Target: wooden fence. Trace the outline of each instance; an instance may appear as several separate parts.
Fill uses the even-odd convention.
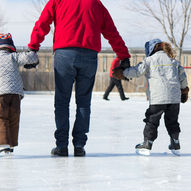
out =
[[[54,81],[54,72],[48,72],[26,71],[22,71],[21,74],[23,80],[24,88],[27,91],[53,91],[55,86]],[[124,81],[122,82],[124,89],[125,92],[145,92],[146,86],[145,80],[144,77],[140,77],[142,78],[138,78],[128,81]],[[109,73],[107,72],[101,72],[97,73],[94,87],[94,91],[101,91],[101,92],[105,91],[109,83],[110,78],[109,77]],[[113,91],[117,91],[117,89],[115,87]]]
[[[54,83],[54,72],[53,55],[50,50],[46,50],[46,51],[39,52],[40,64],[37,68],[38,69],[25,70],[27,69],[20,68],[20,72],[23,80],[25,90],[30,91],[54,91],[55,84]],[[100,53],[98,57],[98,68],[95,81],[94,90],[92,91],[97,91],[104,92],[106,89],[109,83],[110,78],[109,77],[109,71],[112,60],[115,58],[115,54],[113,52],[109,51],[105,51],[105,52]],[[144,76],[142,77],[133,79],[128,82],[129,81],[124,81],[122,82],[124,89],[125,92],[145,92],[147,87],[146,82]],[[184,55],[183,53],[182,61],[184,67],[185,65],[190,89],[191,89],[191,54],[190,52]],[[144,58],[144,52],[142,51],[138,51],[136,50],[135,52],[131,52],[132,57],[131,58],[131,63],[132,65],[136,64]],[[113,91],[118,91],[115,87]]]

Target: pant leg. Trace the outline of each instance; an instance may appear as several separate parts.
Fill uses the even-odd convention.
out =
[[[9,145],[9,136],[8,132],[9,134],[8,128],[9,130],[9,96],[7,95],[1,95],[0,98],[0,145]]]
[[[61,148],[63,147],[67,147],[69,142],[68,140],[69,138],[69,107],[72,91],[73,84],[77,73],[74,67],[74,62],[76,58],[76,53],[73,51],[69,49],[57,49],[55,52],[55,62],[54,66],[55,76],[55,116],[56,128],[55,135],[56,143],[57,147]]]
[[[149,140],[153,141],[157,138],[158,134],[158,125],[159,127],[161,117],[166,107],[166,105],[150,105],[145,114],[146,118],[144,120],[145,124],[146,123],[143,134],[144,134],[144,140]]]
[[[83,147],[86,143],[87,139],[87,135],[85,134],[89,132],[90,117],[91,109],[90,109],[92,93],[93,88],[97,69],[97,52],[85,49],[81,49],[82,50],[79,50],[80,54],[79,58],[76,60],[75,64],[77,71],[76,81],[75,86],[76,103],[77,107],[76,112],[76,117],[72,133],[73,139],[73,143],[74,147],[78,147],[76,146]]]
[[[19,126],[20,116],[20,103],[21,101],[20,96],[15,94],[16,95],[11,95],[10,109],[9,116],[9,142],[10,146],[12,146],[13,147],[18,145]]]
[[[121,81],[122,80],[118,80],[113,78],[113,80],[117,88],[120,95],[121,100],[124,100],[125,98],[124,90],[123,89]]]
[[[105,98],[109,98],[108,97],[110,93],[113,89],[115,85],[113,78],[110,78],[110,82],[108,87],[107,88],[103,97]]]
[[[168,104],[164,114],[164,117],[165,125],[167,129],[169,135],[171,138],[171,135],[175,134],[179,134],[180,132],[180,127],[178,121],[178,117],[180,108],[180,104]]]

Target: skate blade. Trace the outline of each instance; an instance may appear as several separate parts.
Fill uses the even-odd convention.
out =
[[[180,151],[178,150],[173,150],[175,149],[171,150],[172,154],[177,155],[175,156],[180,156]]]
[[[148,156],[150,155],[150,150],[146,149],[136,149],[136,153],[139,155]]]

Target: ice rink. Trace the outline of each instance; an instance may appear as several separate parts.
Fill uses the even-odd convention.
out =
[[[144,96],[140,96],[130,95],[130,99],[126,101],[121,101],[118,94],[113,93],[110,97],[110,101],[106,101],[102,99],[102,94],[93,94],[92,105],[91,124],[88,142],[86,148],[87,156],[83,158],[73,157],[73,148],[70,135],[69,158],[51,157],[50,152],[55,145],[54,134],[55,127],[54,118],[54,95],[48,94],[35,95],[27,94],[22,102],[22,109],[19,139],[19,145],[12,156],[5,156],[0,153],[0,191],[190,191],[191,189],[191,100],[185,104],[181,104],[181,108],[179,120],[182,131],[180,136],[181,150],[181,157],[173,156],[168,149],[169,140],[162,117],[158,138],[154,143],[151,156],[147,157],[136,155],[134,147],[138,143],[142,142],[143,138],[142,134],[144,126],[143,120],[145,111],[149,105]],[[75,104],[73,95],[71,102],[71,128],[73,123],[75,115]]]

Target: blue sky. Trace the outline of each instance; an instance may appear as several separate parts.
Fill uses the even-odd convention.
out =
[[[5,19],[6,24],[2,29],[1,27],[1,31],[5,32],[9,32],[12,34],[16,46],[25,46],[28,44],[30,37],[30,33],[32,30],[34,23],[34,21],[32,17],[31,16],[31,9],[30,11],[31,4],[30,0],[0,0],[1,1],[1,7],[3,7],[4,21]]]
[[[137,14],[128,11],[125,7],[127,0],[101,0],[102,2],[109,11],[111,15],[118,30],[125,42],[128,47],[143,47],[145,42],[153,38],[161,38],[162,40],[166,40],[164,36],[161,32],[155,33],[145,28],[142,19],[137,16]],[[33,27],[36,20],[37,19],[33,17],[36,15],[35,10],[30,0],[1,0],[1,7],[0,7],[3,11],[4,19],[7,23],[2,29],[1,27],[1,32],[9,32],[13,35],[16,46],[27,46],[30,40],[30,35]],[[50,34],[46,36],[45,41],[40,45],[45,46],[52,46],[52,35]],[[106,40],[102,39],[102,47],[109,46]],[[153,21],[147,20],[143,21],[148,23]],[[190,47],[190,45],[186,45]]]

